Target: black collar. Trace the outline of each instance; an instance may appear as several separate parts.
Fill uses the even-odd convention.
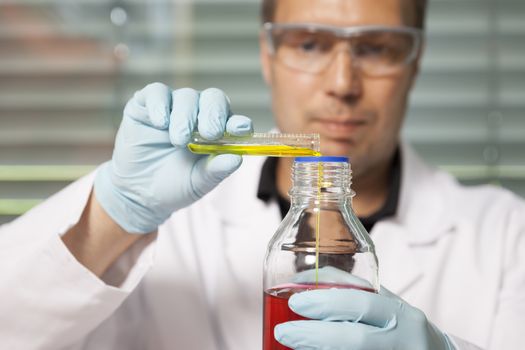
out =
[[[389,191],[387,198],[384,204],[378,211],[367,217],[359,218],[365,228],[370,232],[375,224],[381,220],[395,215],[397,211],[400,187],[401,179],[401,159],[399,147],[395,153],[392,163],[390,176]],[[268,157],[264,163],[262,168],[257,195],[258,198],[266,203],[276,199],[280,209],[281,215],[284,218],[290,207],[290,203],[288,199],[281,196],[277,190],[276,175],[278,158]]]

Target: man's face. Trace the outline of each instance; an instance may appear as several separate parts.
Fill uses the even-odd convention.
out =
[[[417,60],[396,73],[385,76],[368,76],[352,63],[352,55],[347,51],[343,50],[335,55],[329,66],[321,73],[314,74],[292,69],[269,54],[265,41],[261,38],[261,54],[264,76],[271,89],[274,113],[277,125],[281,132],[300,133],[319,133],[321,137],[321,152],[325,155],[346,155],[350,157],[355,176],[363,175],[388,161],[396,148],[407,101],[407,96],[417,71]],[[273,22],[278,23],[311,23],[343,27],[370,25],[399,26],[413,26],[415,12],[412,0],[279,0]]]

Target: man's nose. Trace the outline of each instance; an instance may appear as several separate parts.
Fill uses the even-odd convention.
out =
[[[362,80],[361,75],[350,50],[348,49],[343,50],[341,49],[334,53],[334,58],[326,73],[325,80],[327,93],[332,96],[348,100],[354,100],[360,96],[362,92]]]

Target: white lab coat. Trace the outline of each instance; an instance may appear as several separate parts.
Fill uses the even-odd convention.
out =
[[[246,157],[242,168],[203,199],[174,215],[160,227],[158,235],[128,251],[100,281],[76,261],[62,243],[58,236],[78,220],[90,192],[93,175],[78,181],[17,220],[0,228],[0,349],[18,350],[35,349],[209,350],[216,349],[241,350],[261,350],[262,328],[262,264],[267,243],[281,220],[276,203],[267,204],[256,198],[260,169],[264,159]],[[525,206],[522,200],[505,190],[488,186],[464,188],[447,174],[426,166],[405,144],[402,148],[402,181],[397,217],[377,223],[372,232],[379,259],[381,283],[424,312],[440,329],[453,336],[459,349],[467,349],[525,349],[525,246]]]

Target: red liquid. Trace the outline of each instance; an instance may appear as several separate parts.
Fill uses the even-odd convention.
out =
[[[293,312],[288,306],[288,300],[290,296],[296,293],[314,289],[342,288],[353,289],[358,289],[371,292],[375,292],[374,290],[357,286],[344,284],[287,284],[270,289],[264,292],[264,305],[263,336],[263,350],[289,350],[290,348],[284,346],[277,342],[274,337],[274,327],[278,324],[294,320],[305,320],[307,319]]]

